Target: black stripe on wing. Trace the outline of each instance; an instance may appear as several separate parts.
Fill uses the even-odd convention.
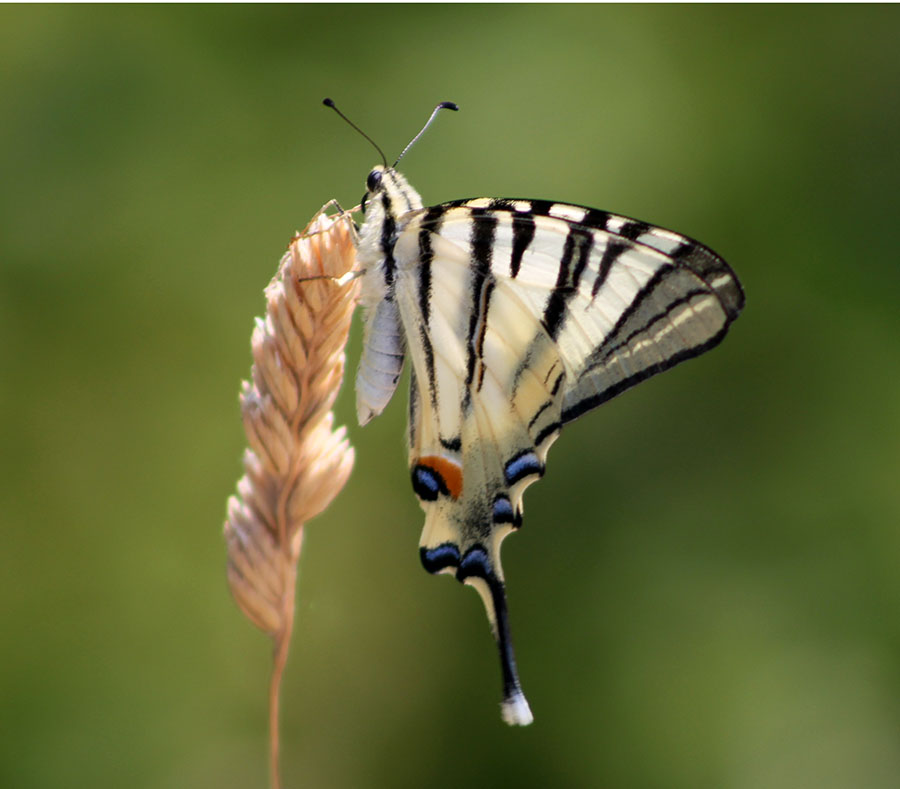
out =
[[[430,399],[433,408],[437,409],[437,392],[434,357],[434,352],[430,336],[430,322],[432,291],[432,281],[431,270],[434,254],[432,246],[432,233],[438,233],[442,217],[446,213],[437,205],[426,210],[418,232],[419,262],[418,302],[422,318],[419,328],[419,337],[425,357]]]
[[[632,244],[626,243],[611,239],[607,244],[601,257],[597,274],[592,285],[591,292],[592,299],[596,297],[598,293],[605,283],[612,267],[616,260],[625,252],[632,248]]]
[[[477,365],[481,364],[484,340],[487,329],[491,293],[493,289],[493,276],[491,269],[494,242],[498,221],[496,217],[481,209],[473,209],[470,246],[472,259],[474,263],[471,270],[471,307],[466,341],[467,355],[467,363],[463,409],[468,409],[471,399],[471,392]],[[479,377],[479,389],[483,376],[483,369]]]
[[[510,277],[515,278],[518,274],[523,256],[533,240],[535,233],[535,223],[532,213],[515,212],[512,218],[512,225],[513,241],[510,262]]]
[[[594,233],[578,225],[570,225],[558,271],[555,286],[549,295],[542,319],[543,324],[549,336],[555,341],[563,328],[568,309],[568,304],[577,293],[581,276],[588,263],[594,241]]]
[[[687,267],[707,284],[717,295],[728,317],[729,323],[737,318],[745,304],[745,295],[738,279],[726,262],[714,252],[700,243],[684,237],[683,243],[670,254],[676,265]]]
[[[579,380],[595,376],[609,378],[608,385],[575,402],[567,403],[562,412],[562,422],[567,422],[598,406],[636,384],[681,362],[699,355],[719,344],[740,311],[721,298],[720,291],[730,292],[730,282],[722,281],[721,288],[717,289],[690,269],[667,265],[658,270],[647,282],[629,306],[622,314],[602,344],[586,358],[578,374]],[[713,331],[696,315],[679,328],[676,314],[683,310],[706,309],[713,298],[721,308],[719,326]],[[649,342],[646,349],[632,349],[631,344],[644,334]],[[692,277],[692,285],[679,287],[671,280]],[[725,273],[717,273],[714,277],[725,278]],[[732,275],[738,293],[743,294]],[[680,294],[672,298],[673,290]]]

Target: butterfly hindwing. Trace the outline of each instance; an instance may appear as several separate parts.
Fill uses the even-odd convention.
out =
[[[400,314],[409,338],[409,352],[414,373],[411,380],[410,462],[413,485],[426,514],[420,547],[423,563],[430,572],[450,572],[480,592],[500,647],[504,680],[504,715],[510,722],[527,723],[531,715],[519,687],[509,636],[500,552],[500,541],[521,523],[522,492],[542,474],[547,450],[558,432],[563,391],[563,366],[555,343],[543,332],[532,307],[506,282],[495,278],[490,265],[491,245],[483,224],[470,223],[468,246],[441,234],[433,219],[437,208],[410,222],[399,236],[394,251],[397,262],[396,293]]]
[[[524,489],[543,475],[548,451],[563,424],[646,378],[717,345],[743,306],[743,291],[728,266],[711,250],[679,234],[595,209],[543,201],[481,198],[422,208],[418,196],[397,172],[385,167],[380,191],[372,194],[359,255],[370,281],[365,353],[359,369],[366,391],[359,393],[361,419],[383,409],[397,380],[405,346],[411,362],[409,456],[413,488],[426,514],[420,549],[423,564],[430,572],[451,573],[480,592],[499,646],[504,683],[503,717],[510,723],[528,724],[532,716],[520,687],[511,645],[500,551],[501,540],[521,525]]]

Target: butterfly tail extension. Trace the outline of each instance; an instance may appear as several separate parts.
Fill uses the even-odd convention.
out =
[[[503,682],[503,700],[501,704],[501,715],[506,724],[523,726],[533,723],[533,715],[527,700],[522,690],[518,674],[510,632],[508,608],[504,584],[490,569],[486,552],[475,549],[469,551],[460,566],[456,577],[462,582],[475,588],[483,600],[498,648]],[[463,575],[469,572],[473,575]]]
[[[496,570],[487,550],[480,544],[473,545],[462,554],[456,544],[446,541],[431,547],[424,544],[420,547],[421,562],[427,571],[434,574],[453,574],[462,583],[476,590],[484,603],[490,626],[498,647],[503,685],[503,700],[501,704],[501,715],[506,724],[524,726],[533,722],[533,716],[519,680],[510,630],[508,607],[503,580]],[[434,530],[426,528],[423,538],[423,544]]]

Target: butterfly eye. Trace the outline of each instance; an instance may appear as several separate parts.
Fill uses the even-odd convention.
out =
[[[367,189],[370,193],[374,193],[379,187],[382,181],[382,174],[380,170],[373,170],[368,175],[366,183]]]

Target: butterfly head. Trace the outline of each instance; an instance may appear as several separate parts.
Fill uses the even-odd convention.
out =
[[[408,212],[422,207],[421,197],[409,184],[403,175],[391,167],[377,164],[369,173],[366,180],[366,191],[360,203],[361,209],[368,222],[372,220],[373,209],[379,214],[378,222],[388,217],[396,218]]]
[[[389,238],[396,228],[396,220],[403,215],[423,207],[420,196],[394,168],[414,144],[424,133],[442,109],[459,110],[454,102],[442,101],[435,107],[426,123],[405,147],[395,161],[393,166],[388,166],[384,152],[375,142],[339,110],[331,98],[324,98],[323,104],[331,108],[346,122],[372,144],[381,156],[382,164],[374,167],[370,172],[366,181],[366,191],[360,202],[360,208],[365,216],[364,237],[366,228],[373,228],[380,224],[386,232],[381,235],[385,238]]]

